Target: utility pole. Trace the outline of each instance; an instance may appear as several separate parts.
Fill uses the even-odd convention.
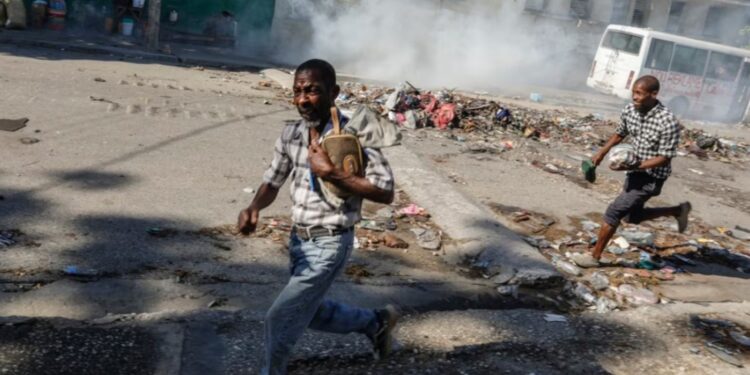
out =
[[[148,24],[146,36],[147,42],[147,47],[155,50],[159,48],[160,23],[161,13],[161,8],[162,0],[148,0]]]

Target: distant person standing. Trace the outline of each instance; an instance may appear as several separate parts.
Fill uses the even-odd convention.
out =
[[[657,98],[660,88],[660,84],[657,78],[648,75],[640,78],[634,83],[632,90],[633,102],[622,111],[621,121],[614,134],[591,160],[597,167],[614,146],[619,144],[629,135],[635,151],[635,158],[630,162],[609,166],[613,170],[628,171],[623,191],[609,206],[604,215],[604,222],[599,232],[597,242],[593,250],[592,256],[596,261],[600,260],[603,252],[623,219],[635,224],[661,217],[673,217],[677,219],[679,232],[684,232],[688,223],[688,216],[691,210],[691,205],[688,201],[672,207],[646,208],[645,203],[651,198],[659,195],[665,182],[671,174],[671,161],[676,155],[680,137],[681,128],[674,114],[667,109]]]

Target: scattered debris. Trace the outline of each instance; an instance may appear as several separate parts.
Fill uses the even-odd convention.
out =
[[[610,284],[609,279],[603,272],[594,272],[590,277],[589,281],[591,285],[594,289],[599,291],[604,290],[608,288]]]
[[[227,251],[231,251],[233,249],[229,246],[225,245],[221,243],[212,243],[213,246],[221,250]]]
[[[384,234],[382,240],[385,246],[391,248],[405,249],[409,247],[409,244],[405,241],[393,234],[387,233],[389,234]]]
[[[420,228],[414,228],[410,230],[416,235],[417,244],[424,249],[429,250],[436,250],[440,249],[441,243],[441,234],[438,232],[430,229]]]
[[[617,292],[620,295],[624,297],[631,303],[635,305],[654,304],[659,303],[659,297],[655,294],[649,290],[644,288],[637,288],[632,285],[628,284],[623,284],[618,287]]]
[[[517,298],[518,296],[519,285],[501,285],[496,288],[496,289],[499,294],[505,296],[512,296],[513,298]]]
[[[599,262],[595,259],[593,257],[590,253],[573,253],[570,258],[577,266],[585,268],[591,268],[599,266]]]
[[[345,274],[352,277],[356,279],[370,277],[374,275],[366,269],[365,265],[359,264],[352,264],[345,269]]]
[[[600,297],[596,303],[596,312],[600,314],[611,312],[619,307],[617,302],[606,297]]]
[[[27,145],[35,144],[40,142],[40,139],[32,137],[24,137],[20,139],[20,141],[21,143]]]
[[[718,347],[714,344],[708,342],[705,344],[706,350],[721,360],[734,366],[739,367],[743,367],[742,361],[733,354],[729,353],[722,348]]]
[[[14,132],[23,128],[26,126],[29,120],[28,118],[21,118],[19,119],[0,119],[0,130],[10,132]]]
[[[573,290],[573,294],[577,297],[589,304],[594,304],[597,299],[591,289],[581,283],[576,283],[576,287]]]
[[[70,276],[93,277],[97,276],[100,274],[98,270],[87,268],[82,268],[76,265],[68,265],[63,269],[63,273]]]
[[[0,231],[0,248],[9,247],[15,244],[16,242],[13,237],[16,237],[16,231]]]
[[[516,270],[506,266],[502,266],[496,274],[492,275],[495,272],[488,272],[490,277],[491,277],[491,281],[497,285],[501,285],[506,284],[510,282],[515,278],[516,274]]]
[[[397,211],[399,215],[410,216],[422,216],[426,214],[426,210],[423,208],[415,204],[409,204],[409,205]]]
[[[582,272],[580,268],[575,265],[562,260],[557,261],[552,264],[559,270],[564,273],[574,276],[581,276]]]
[[[623,249],[629,249],[630,247],[630,243],[623,237],[618,237],[612,242],[620,248]]]
[[[118,104],[114,102],[105,98],[90,96],[89,98],[91,101],[108,103],[111,104]]]
[[[211,308],[218,307],[225,305],[228,301],[228,299],[223,297],[222,297],[211,300],[207,305],[207,308]]]
[[[635,231],[625,230],[620,232],[619,231],[619,235],[627,241],[629,245],[644,246],[654,246],[654,237],[653,233],[646,232],[640,231]]]
[[[360,228],[378,232],[383,232],[386,230],[385,226],[381,225],[378,221],[374,220],[361,220],[359,224]]]
[[[94,78],[94,81],[97,82],[102,83],[106,82],[106,80],[100,77],[98,77]]]
[[[556,322],[567,323],[567,321],[568,321],[566,317],[562,315],[556,314],[547,313],[546,315],[545,313],[544,320],[547,322]]]

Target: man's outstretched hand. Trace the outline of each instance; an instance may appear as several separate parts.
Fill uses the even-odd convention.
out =
[[[248,235],[254,232],[256,229],[259,217],[259,210],[250,207],[241,211],[238,218],[237,229],[238,232],[243,235]]]

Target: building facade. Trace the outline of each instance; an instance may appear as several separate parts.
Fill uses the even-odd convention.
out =
[[[585,22],[602,30],[609,24],[616,24],[648,28],[729,45],[746,47],[749,43],[747,36],[741,31],[750,25],[750,1],[743,0],[536,0],[517,0],[502,2],[506,8],[514,8],[529,17],[541,17],[573,22],[579,25]]]

